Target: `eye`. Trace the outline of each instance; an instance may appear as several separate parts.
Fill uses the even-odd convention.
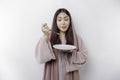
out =
[[[67,21],[70,19],[67,18],[63,20]]]
[[[65,16],[67,17],[64,17],[65,22],[66,21],[69,21],[69,17]]]
[[[61,21],[61,19],[57,19],[57,21]]]

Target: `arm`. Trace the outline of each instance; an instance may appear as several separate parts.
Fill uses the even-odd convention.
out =
[[[50,41],[46,41],[46,40],[45,36],[42,36],[38,42],[36,48],[35,56],[37,60],[40,64],[47,62],[53,59],[55,59],[55,55],[54,54],[51,46]]]
[[[85,47],[81,38],[81,37],[76,38],[78,39],[78,44],[77,42],[78,46],[77,45],[78,49],[79,50],[75,50],[72,54],[70,61],[70,64],[68,61],[67,65],[66,70],[67,68],[67,72],[78,70],[82,67],[84,67],[82,66],[86,63],[87,57],[87,51]]]
[[[79,36],[78,39],[78,51],[76,51],[73,55],[73,63],[81,65],[84,65],[86,63],[87,57],[87,51],[85,46],[81,38]]]

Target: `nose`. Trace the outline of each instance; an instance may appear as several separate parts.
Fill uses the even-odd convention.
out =
[[[63,25],[65,25],[65,21],[63,19],[61,23]]]

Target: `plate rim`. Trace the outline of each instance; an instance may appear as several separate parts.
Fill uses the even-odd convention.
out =
[[[56,44],[52,46],[54,47],[53,48],[60,50],[72,50],[76,49],[76,46],[75,45],[65,44]],[[60,46],[61,45],[65,45],[75,47],[72,49],[63,49],[57,48],[54,46],[58,46],[56,45]]]

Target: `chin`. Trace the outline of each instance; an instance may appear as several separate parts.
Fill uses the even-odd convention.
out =
[[[66,32],[68,30],[66,29],[61,29],[62,32]]]
[[[62,32],[66,32],[67,30],[66,28],[65,30],[61,30]]]

